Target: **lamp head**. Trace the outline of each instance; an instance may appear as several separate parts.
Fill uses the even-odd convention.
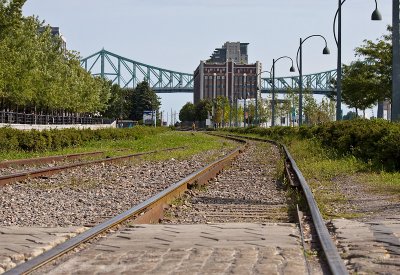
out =
[[[292,66],[291,65],[290,72],[295,72],[295,68]]]
[[[329,55],[330,53],[330,51],[328,47],[326,46],[323,50],[323,54],[325,55]]]
[[[380,21],[382,20],[382,16],[378,9],[376,8],[372,14],[371,16],[371,20],[376,21]]]

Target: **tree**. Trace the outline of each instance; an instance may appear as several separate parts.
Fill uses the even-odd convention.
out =
[[[358,62],[363,62],[368,68],[368,73],[363,75],[372,78],[375,80],[368,79],[364,82],[357,78],[358,84],[352,85],[353,86],[362,84],[371,85],[367,82],[372,82],[379,83],[379,89],[368,90],[368,87],[362,90],[369,95],[363,94],[369,98],[375,98],[374,102],[386,100],[391,98],[391,88],[392,66],[392,29],[390,25],[387,28],[388,33],[375,41],[368,40],[364,40],[364,44],[355,49],[355,56],[361,59],[352,67],[358,67],[357,69],[367,72],[367,68],[361,68],[363,64],[358,64]],[[336,101],[336,79],[331,79],[330,84],[331,92],[326,96],[329,98]],[[350,84],[352,78],[348,78],[347,84]],[[350,65],[346,67],[350,71]]]
[[[143,112],[147,110],[158,111],[161,104],[160,99],[154,91],[152,90],[147,81],[142,81],[144,82],[139,83],[135,89],[130,91],[129,92],[130,114],[130,118],[134,120],[143,120]]]
[[[122,89],[119,85],[115,84],[111,86],[111,94],[110,98],[107,103],[107,108],[102,114],[104,117],[122,119],[126,119],[129,117],[130,111],[130,106],[128,101],[130,89]],[[111,82],[108,82],[108,85],[111,85]]]
[[[349,120],[357,118],[359,116],[355,113],[357,112],[350,111],[345,115],[343,116],[343,120]]]
[[[229,102],[227,98],[222,96],[220,96],[213,100],[214,110],[214,115],[213,119],[214,123],[218,123],[219,124],[223,122],[225,122],[229,120],[228,116],[229,112]]]
[[[22,17],[22,10],[25,0],[0,0],[0,97],[1,109],[15,110],[22,109],[47,113],[55,111],[75,113],[80,112],[87,112],[96,113],[105,109],[109,97],[110,87],[103,79],[92,76],[80,66],[80,55],[76,52],[63,49],[61,38],[51,34],[50,26],[46,26],[36,17]]]
[[[195,115],[196,115],[195,110],[195,106],[193,103],[189,102],[187,102],[182,108],[179,113],[179,117],[180,121],[194,121],[196,120]]]
[[[368,65],[371,73],[370,76],[374,77],[376,82],[379,83],[380,90],[376,92],[375,96],[376,100],[383,100],[391,98],[392,57],[392,27],[388,25],[387,29],[388,33],[384,35],[379,39],[378,38],[375,42],[370,40],[365,40],[363,45],[355,49],[356,56],[363,58]]]
[[[312,93],[312,91],[308,90],[307,89],[304,93],[304,106],[303,110],[305,118],[305,123],[308,124],[312,125],[317,123],[318,121],[318,104]]]
[[[212,105],[211,101],[207,99],[203,99],[195,105],[195,120],[198,121],[203,121],[207,119],[209,115],[212,111]]]
[[[342,94],[343,100],[349,107],[356,108],[356,113],[358,109],[363,110],[365,116],[365,109],[373,106],[379,98],[382,91],[381,83],[375,69],[370,65],[364,62],[358,61],[354,61],[349,66],[345,65],[343,69]]]

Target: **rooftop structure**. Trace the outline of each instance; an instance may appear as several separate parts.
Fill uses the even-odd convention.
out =
[[[224,63],[231,60],[232,61],[236,63],[247,64],[248,64],[248,52],[247,47],[249,43],[233,42],[225,42],[223,46],[220,48],[216,48],[211,56],[209,60],[206,61],[209,63]]]

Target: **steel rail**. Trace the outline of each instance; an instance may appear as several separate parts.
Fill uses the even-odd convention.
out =
[[[285,145],[281,144],[279,145],[284,149],[286,156],[290,163],[299,181],[308,205],[312,218],[319,240],[327,260],[329,267],[333,275],[340,274],[349,274],[342,259],[340,256],[336,246],[333,242],[314,198],[311,190],[295,161],[288,150]]]
[[[286,146],[276,141],[272,140],[253,137],[239,136],[237,137],[253,140],[267,142],[274,144],[282,148],[286,158],[285,163],[285,168],[288,161],[291,166],[291,168],[300,184],[302,190],[305,197],[311,214],[312,220],[316,230],[320,244],[325,255],[330,271],[335,275],[349,274],[341,257],[340,256],[336,246],[333,242],[318,207],[311,190],[303,175],[297,165]],[[228,135],[233,137],[236,135]],[[224,136],[223,134],[218,136]]]
[[[57,173],[61,171],[78,167],[100,163],[109,162],[121,161],[127,159],[139,156],[161,152],[174,150],[186,148],[183,146],[180,147],[169,148],[158,150],[154,150],[146,152],[142,152],[138,153],[121,156],[101,159],[83,162],[64,165],[59,166],[55,167],[43,168],[31,171],[20,172],[7,175],[0,176],[0,186],[20,180],[23,180],[28,178],[32,178],[51,175]]]
[[[60,161],[68,159],[78,159],[87,156],[96,156],[100,155],[104,153],[104,151],[96,151],[92,152],[79,153],[64,155],[50,156],[33,158],[23,159],[9,160],[0,162],[0,168],[6,168],[12,166],[17,166],[31,164],[43,163],[47,163],[55,161]]]
[[[163,212],[165,203],[181,195],[190,185],[199,184],[204,184],[220,172],[223,168],[231,163],[245,148],[246,144],[227,155],[208,165],[194,172],[157,194],[141,203],[122,213],[80,234],[28,261],[23,263],[4,273],[6,275],[26,274],[34,271],[46,264],[74,249],[83,243],[88,241],[103,233],[117,225],[122,223],[136,216],[135,223],[145,223],[158,222],[160,215],[160,211]],[[244,139],[234,139],[238,141],[245,143]]]

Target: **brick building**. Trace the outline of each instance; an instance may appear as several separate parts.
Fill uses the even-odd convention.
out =
[[[194,73],[194,104],[198,103],[201,99],[215,98],[221,96],[231,99],[255,98],[257,91],[257,85],[260,81],[261,63],[257,62],[254,64],[237,64],[232,61],[230,61],[223,63],[207,63],[201,60],[200,64]]]
[[[235,42],[234,45],[226,44],[232,42],[228,42],[224,45],[227,51],[220,53],[220,49],[216,49],[210,59],[206,61],[201,61],[194,73],[194,104],[198,103],[201,99],[209,99],[221,96],[231,99],[255,98],[257,93],[257,87],[260,82],[262,67],[261,63],[257,61],[255,64],[247,64],[247,47],[248,43]],[[237,49],[241,49],[246,52],[243,53]],[[243,60],[239,62],[235,62],[235,60]],[[231,59],[227,57],[231,55]],[[233,58],[235,56],[238,58]]]

